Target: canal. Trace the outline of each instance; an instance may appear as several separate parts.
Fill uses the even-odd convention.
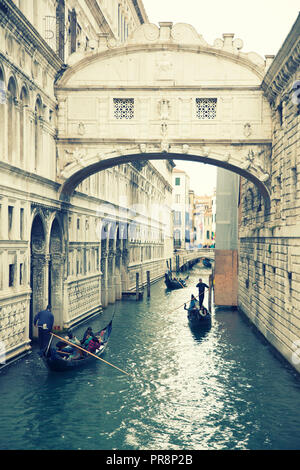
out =
[[[163,280],[151,286],[151,298],[144,297],[142,301],[124,300],[108,307],[101,316],[76,330],[76,334],[79,338],[89,324],[95,330],[105,325],[114,314],[112,335],[104,359],[130,373],[129,377],[98,360],[84,369],[63,374],[48,371],[38,356],[36,346],[29,356],[0,371],[0,449],[24,449],[141,450],[154,449],[158,450],[293,449],[300,448],[300,378],[292,369],[274,355],[269,346],[236,310],[218,310],[214,312],[211,329],[197,334],[188,327],[185,310],[177,307],[189,299],[191,293],[197,294],[195,287],[199,276],[208,282],[208,272],[197,265],[190,272],[187,289],[167,292]]]

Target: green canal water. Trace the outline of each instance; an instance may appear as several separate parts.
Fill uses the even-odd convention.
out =
[[[195,286],[200,275],[207,282],[207,272],[196,265],[190,272],[187,288],[176,291],[166,291],[163,280],[151,286],[151,298],[138,302],[132,299],[121,301],[107,308],[101,316],[75,330],[79,338],[89,324],[95,329],[104,326],[115,313],[112,334],[104,359],[130,373],[129,377],[98,360],[84,369],[65,373],[49,372],[40,359],[35,348],[29,356],[3,369],[0,374],[0,449],[12,449],[153,450],[300,449],[300,378],[286,364],[275,357],[270,347],[236,310],[218,310],[214,313],[211,329],[196,333],[189,328],[183,307],[175,309],[190,298],[191,293],[198,294]]]

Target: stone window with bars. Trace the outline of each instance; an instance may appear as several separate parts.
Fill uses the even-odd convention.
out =
[[[201,120],[211,120],[216,118],[217,102],[217,98],[196,98],[196,117]]]
[[[114,109],[114,118],[117,119],[121,120],[126,119],[124,120],[129,120],[134,118],[134,98],[115,98],[113,99]]]

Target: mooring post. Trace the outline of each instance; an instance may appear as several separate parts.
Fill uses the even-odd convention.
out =
[[[150,295],[150,271],[147,271],[147,296],[149,299]]]
[[[137,271],[136,276],[136,300],[139,300],[139,274]]]
[[[208,306],[209,312],[211,312],[211,308],[212,292],[212,275],[209,275],[209,289]]]

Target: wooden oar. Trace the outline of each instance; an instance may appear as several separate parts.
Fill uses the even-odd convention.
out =
[[[169,313],[173,313],[175,311],[180,308],[188,302],[187,300],[186,302],[185,302],[178,307],[176,308],[171,311],[169,311]],[[200,296],[199,295],[194,298],[196,299]]]
[[[69,344],[73,347],[75,347],[80,350],[81,350],[86,353],[89,354],[99,360],[115,368],[121,372],[129,376],[129,374],[123,370],[103,359],[81,347],[51,332],[51,335],[59,339],[64,342],[68,343]]]
[[[174,309],[171,311],[169,311],[169,313],[173,313],[173,312],[181,307],[187,303],[189,301],[187,301],[185,302],[178,307]],[[198,296],[194,297],[197,299]]]

